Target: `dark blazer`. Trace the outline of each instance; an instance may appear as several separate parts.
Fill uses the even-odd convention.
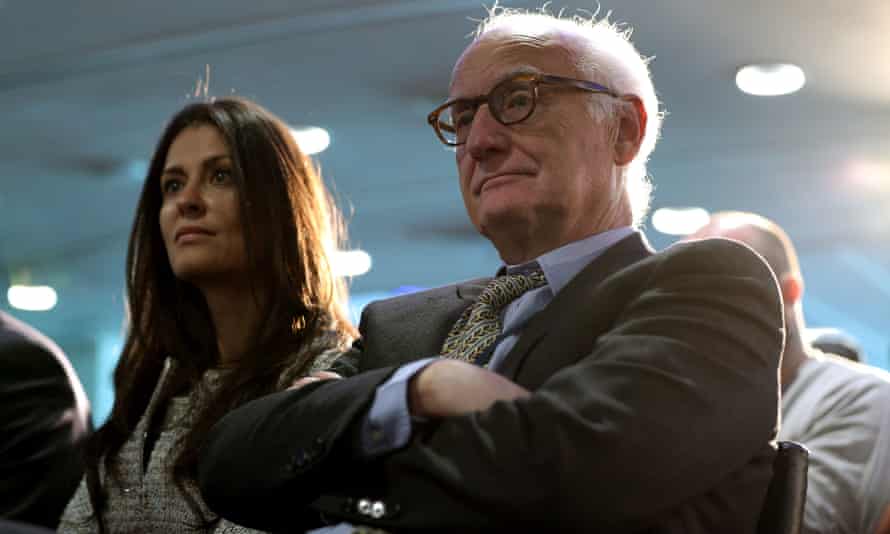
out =
[[[496,403],[486,411],[438,420],[416,432],[408,447],[371,462],[356,455],[357,429],[378,387],[401,362],[437,353],[451,324],[484,286],[484,279],[371,304],[362,316],[364,374],[344,380],[321,383],[257,400],[227,415],[213,430],[200,462],[199,480],[206,502],[217,512],[234,521],[258,528],[299,531],[321,515],[327,520],[368,524],[391,530],[577,532],[753,533],[770,477],[779,406],[778,368],[783,339],[781,302],[774,276],[762,260],[747,247],[724,239],[680,244],[654,255],[637,234],[609,248],[576,276],[523,330],[501,373],[534,393],[526,399]]]
[[[0,517],[55,528],[83,473],[82,446],[90,428],[88,402],[82,386],[69,362],[59,347],[34,329],[0,311]]]

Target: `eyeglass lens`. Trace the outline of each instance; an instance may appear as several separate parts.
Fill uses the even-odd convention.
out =
[[[506,80],[492,89],[487,98],[490,112],[497,121],[506,125],[516,123],[526,119],[533,111],[535,104],[535,93],[533,83],[523,80]],[[483,102],[471,99],[457,101],[444,111],[440,119],[440,131],[450,143],[459,144],[466,142],[475,115],[479,107]]]

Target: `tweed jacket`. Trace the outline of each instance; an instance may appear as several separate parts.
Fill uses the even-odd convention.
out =
[[[167,405],[148,459],[144,457],[149,423],[156,412],[162,409],[158,397],[176,365],[175,360],[168,358],[148,406],[132,434],[121,449],[116,460],[120,478],[106,476],[103,462],[99,465],[100,477],[109,497],[102,516],[110,532],[150,532],[173,533],[193,531],[208,532],[202,525],[200,517],[189,507],[188,498],[198,505],[205,518],[213,519],[217,517],[205,505],[194,481],[186,480],[184,486],[188,496],[184,495],[173,479],[170,471],[176,456],[178,444],[192,424],[196,412],[204,406],[209,395],[216,389],[227,370],[213,369],[206,371],[199,383],[185,395],[171,398]],[[65,511],[58,532],[77,534],[93,533],[98,531],[84,478]],[[260,531],[238,526],[222,518],[209,532],[216,534],[246,534]],[[341,347],[322,352],[313,363],[312,372],[330,368],[333,361],[344,351]],[[285,372],[279,382],[279,389],[285,389],[296,376],[291,369]]]

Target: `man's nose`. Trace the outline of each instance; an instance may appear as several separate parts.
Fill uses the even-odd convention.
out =
[[[505,151],[508,147],[509,141],[507,127],[496,120],[490,112],[487,105],[481,105],[475,114],[466,142],[466,148],[474,160],[481,161],[496,153]]]

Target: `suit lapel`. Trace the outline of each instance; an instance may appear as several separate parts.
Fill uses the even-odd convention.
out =
[[[460,283],[455,285],[457,298],[463,300],[467,300],[471,303],[476,301],[483,290],[491,278],[479,278]]]
[[[503,367],[497,371],[513,381],[522,372],[529,354],[549,333],[555,324],[563,322],[577,315],[582,303],[601,282],[616,272],[649,256],[654,253],[641,233],[637,232],[613,245],[600,254],[565,286],[543,310],[531,318],[523,329],[516,344],[505,358]]]

